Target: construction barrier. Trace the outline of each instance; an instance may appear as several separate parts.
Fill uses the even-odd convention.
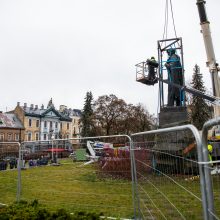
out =
[[[208,130],[215,126],[220,124],[220,118],[209,120],[204,124],[201,138],[197,129],[191,125],[187,125],[144,132],[134,134],[130,137],[126,135],[120,135],[51,140],[34,142],[14,143],[0,143],[0,178],[2,183],[0,187],[0,206],[9,204],[14,201],[24,200],[31,201],[36,199],[50,209],[64,208],[71,212],[80,211],[95,211],[106,216],[139,219],[220,219],[220,174],[219,170],[220,156],[218,141],[208,143]],[[208,144],[212,145],[211,149]]]
[[[205,184],[204,173],[201,173],[201,166],[199,162],[202,158],[201,147],[201,138],[196,128],[190,124],[178,127],[166,128],[157,130],[138,133],[132,135],[134,158],[136,169],[135,205],[138,212],[138,219],[203,219],[203,217],[207,212],[202,209],[206,207],[206,196],[204,188]]]
[[[203,217],[205,218],[203,219],[209,219],[211,220],[216,219],[220,219],[220,140],[216,139],[214,139],[208,140],[208,132],[210,129],[213,133],[217,133],[217,129],[219,132],[220,118],[220,117],[209,120],[203,125],[202,136],[202,147],[201,151],[202,153],[202,157],[201,164],[203,172],[205,176],[205,192],[207,196],[206,198],[207,208],[206,206],[207,211],[207,215]]]
[[[100,215],[115,217],[136,218],[133,213],[135,213],[132,195],[134,196],[133,173],[133,165],[130,152],[131,141],[129,136],[123,135],[116,135],[112,136],[90,137],[83,138],[63,139],[56,139],[47,141],[33,142],[23,142],[20,152],[20,161],[26,161],[20,165],[21,170],[20,175],[20,189],[19,200],[32,201],[36,199],[50,209],[63,208],[72,213],[78,211],[86,211],[100,213]],[[114,144],[122,147],[113,148]]]
[[[19,169],[17,169],[18,165],[19,152],[20,144],[19,142],[0,142],[0,170],[1,176],[0,181],[1,179],[0,190],[0,204],[1,206],[6,204],[13,199],[17,198],[18,200],[19,194],[19,190],[20,186],[18,180],[18,175]]]

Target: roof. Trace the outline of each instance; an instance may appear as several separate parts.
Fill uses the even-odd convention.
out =
[[[77,117],[81,117],[82,112],[80,112],[82,111],[78,109],[74,109],[68,108],[70,109],[66,109],[62,112],[65,116],[66,115],[70,117],[77,116]]]
[[[43,109],[27,107],[21,106],[21,107],[24,111],[26,116],[39,117],[39,118],[44,117],[47,113],[51,111],[54,112],[57,117],[62,121],[72,121],[72,120],[69,116],[62,113],[56,110],[53,106],[49,106],[47,109]]]
[[[20,120],[17,118],[15,114],[11,113],[0,113],[0,128],[11,128],[24,129],[24,128]]]
[[[38,117],[46,111],[45,109],[36,109],[34,108],[21,106],[21,107],[24,111],[26,116],[27,115],[34,116]]]
[[[83,112],[79,109],[73,109],[74,113],[75,111],[76,116],[77,116],[81,117],[82,113]]]

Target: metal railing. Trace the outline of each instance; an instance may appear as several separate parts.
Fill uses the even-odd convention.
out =
[[[85,141],[90,140],[90,141],[95,140],[112,143],[118,141],[122,141],[129,149],[129,155],[121,157],[118,153],[110,159],[100,161],[95,165],[99,168],[95,168],[90,171],[85,169],[92,169],[88,166],[74,165],[74,163],[68,164],[65,171],[65,166],[59,166],[63,173],[69,172],[76,172],[72,170],[77,168],[79,173],[87,173],[88,177],[80,177],[82,178],[89,179],[91,175],[90,173],[97,173],[98,176],[105,176],[109,177],[109,181],[94,181],[94,192],[87,192],[86,187],[83,193],[79,193],[77,198],[77,192],[79,190],[74,188],[75,181],[81,181],[68,176],[64,185],[67,184],[71,191],[65,192],[61,190],[57,190],[56,188],[62,188],[59,182],[59,176],[63,175],[59,172],[59,167],[55,167],[50,170],[50,174],[44,174],[43,170],[50,169],[45,167],[39,166],[42,171],[41,177],[42,179],[42,184],[38,185],[28,184],[30,176],[34,183],[35,174],[31,174],[35,169],[31,169],[30,165],[26,164],[27,171],[22,176],[22,166],[19,166],[19,172],[18,179],[19,183],[18,200],[23,199],[28,201],[28,200],[37,198],[41,202],[46,202],[53,206],[62,206],[64,198],[63,197],[64,193],[69,199],[69,206],[74,206],[75,210],[79,205],[81,209],[93,209],[97,210],[101,209],[106,210],[107,213],[111,213],[111,209],[124,210],[125,212],[132,213],[129,209],[133,209],[132,216],[136,217],[137,209],[136,211],[135,200],[130,198],[135,195],[135,179],[134,175],[135,169],[135,164],[133,161],[134,156],[131,154],[135,151],[131,151],[132,145],[131,138],[126,135],[112,135],[108,136],[84,137],[81,138],[55,139],[49,141],[33,141],[23,142],[20,152],[19,158],[20,164],[27,158],[29,163],[33,159],[34,164],[41,163],[38,161],[46,157],[53,162],[58,156],[60,161],[62,161],[61,156],[53,155],[53,153],[60,154],[57,142],[71,142],[74,151],[85,149]],[[50,189],[48,193],[50,196],[47,201],[45,201],[41,193],[45,190],[42,186],[43,183],[48,184],[54,185],[56,189]],[[103,184],[107,188],[109,188],[109,195],[107,190],[104,194],[100,193],[103,189],[97,189],[97,184]],[[123,197],[125,198],[124,202],[126,206],[117,203],[116,197]],[[126,181],[111,181],[111,179],[120,178],[120,175]],[[124,185],[127,192],[129,185],[130,187],[130,193],[126,194],[123,190]],[[97,162],[97,158],[90,157],[88,163],[92,162],[93,160]],[[90,198],[95,197],[92,204],[85,198]],[[71,187],[69,185],[69,178],[73,179],[73,183]],[[102,208],[102,201],[109,201]],[[81,187],[82,189],[86,183],[86,181],[82,181]],[[113,165],[117,170],[109,170]],[[76,140],[79,141],[78,147],[75,143]],[[118,196],[110,192],[118,192]],[[131,201],[131,205],[127,206],[128,201]],[[45,147],[48,143],[48,149]],[[116,200],[116,204],[114,204],[114,200]],[[97,204],[93,203],[97,200]],[[119,189],[114,188],[119,186]],[[69,197],[72,193],[72,198]],[[35,187],[35,193],[33,190]],[[47,152],[47,154],[42,152]]]
[[[133,149],[135,157],[136,171],[135,176],[137,177],[136,186],[137,190],[135,195],[138,209],[138,218],[143,219],[200,219],[207,216],[207,197],[205,187],[205,175],[202,168],[202,164],[198,162],[203,160],[201,140],[198,130],[193,125],[185,125],[177,127],[167,128],[157,130],[138,133],[131,135],[134,147]],[[193,205],[197,207],[196,209],[192,209]]]
[[[20,164],[19,160],[16,159],[21,157],[19,157],[20,149],[20,143],[18,142],[9,141],[3,142],[5,141],[1,142],[0,143],[0,171],[4,170],[5,171],[11,170],[13,169],[17,169],[18,173],[18,178],[20,175]],[[6,186],[10,188],[8,191],[12,192],[11,188],[12,190],[15,186],[17,184],[16,196],[17,202],[20,198],[20,181],[15,175],[9,176],[11,175],[5,175],[4,175],[2,180],[1,178],[1,185],[8,185]],[[1,201],[0,199],[0,203],[5,202],[5,199],[9,196],[6,195],[8,190],[2,189],[0,191],[3,194],[0,194],[0,198],[4,200],[4,201]],[[16,183],[15,182],[17,179],[17,183]]]
[[[64,150],[70,150],[65,148],[66,143],[71,144],[74,150],[83,146],[87,140],[100,140],[112,142],[116,139],[124,138],[123,143],[129,147],[129,157],[119,157],[118,152],[109,160],[100,162],[104,164],[97,172],[102,175],[106,171],[109,175],[130,176],[132,185],[131,190],[133,205],[134,219],[203,219],[207,220],[220,219],[220,146],[219,142],[210,143],[214,146],[211,153],[207,150],[208,138],[208,130],[220,124],[220,117],[209,121],[204,124],[201,138],[197,129],[192,125],[186,125],[143,132],[132,134],[131,137],[127,135],[117,135],[63,139],[56,139],[48,141],[28,142],[23,142],[21,145],[17,142],[1,142],[1,144],[16,144],[19,148],[19,152],[17,167],[17,178],[12,181],[6,178],[14,178],[13,172],[1,173],[12,193],[17,181],[16,200],[33,198],[29,193],[33,191],[32,186],[38,191],[32,196],[38,196],[43,189],[29,183],[29,177],[34,178],[34,170],[30,171],[28,175],[22,175],[22,168],[24,168],[24,159],[31,153],[38,155],[37,152],[50,152],[51,159],[57,158],[58,150],[63,143]],[[55,179],[50,180],[47,176],[42,176],[42,182],[54,184],[59,187],[56,169],[50,171],[50,176]],[[81,196],[98,197],[100,193],[96,192],[81,194],[77,196],[80,200]],[[0,148],[1,152],[4,157],[8,155],[7,148]],[[122,167],[116,171],[113,171],[106,166]],[[8,190],[1,189],[1,198],[6,198],[5,192]],[[110,210],[114,208],[114,204],[107,204],[105,208]],[[44,201],[50,204],[56,202],[60,205],[63,205],[56,199],[53,201]],[[61,192],[51,190],[51,196],[57,195]],[[84,206],[98,207],[98,204],[87,204]],[[64,169],[62,172],[70,172]],[[84,173],[90,174],[84,169]],[[68,197],[70,201],[74,201],[73,199]],[[106,200],[109,195],[105,194]],[[100,199],[104,197],[100,194]],[[83,207],[85,204],[79,204]],[[74,141],[78,142],[77,146]],[[122,205],[120,208],[125,209]],[[56,155],[52,154],[56,151]],[[129,166],[125,167],[129,162]]]
[[[207,196],[206,200],[207,206],[207,219],[220,219],[220,141],[209,143],[208,136],[208,132],[210,129],[215,130],[215,126],[219,126],[220,124],[220,117],[209,120],[203,125],[202,134],[202,147],[201,151],[202,155],[201,166],[202,166],[205,177],[205,191]],[[213,149],[212,148],[210,153],[207,147],[209,145],[208,144],[211,144]]]

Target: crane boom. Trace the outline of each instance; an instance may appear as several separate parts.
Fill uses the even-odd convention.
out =
[[[219,69],[218,65],[216,61],[214,49],[211,34],[210,27],[210,23],[207,18],[206,10],[205,5],[206,2],[203,0],[197,0],[197,4],[200,20],[201,29],[201,33],[202,33],[205,46],[206,53],[207,57],[207,63],[206,63],[209,68],[209,71],[211,75],[212,87],[213,91],[213,95],[219,98],[220,96],[220,80],[218,74]],[[214,106],[214,111],[215,117],[218,116],[220,116],[220,108],[216,106]]]

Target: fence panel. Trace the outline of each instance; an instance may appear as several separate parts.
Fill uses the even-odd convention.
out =
[[[6,204],[13,199],[14,200],[16,200],[17,186],[17,176],[18,178],[17,166],[19,151],[19,146],[20,146],[19,142],[0,142],[0,193],[0,206]]]
[[[57,208],[66,208],[69,212],[82,211],[94,211],[97,213],[102,213],[106,216],[134,218],[134,209],[132,201],[132,176],[131,169],[132,165],[130,157],[130,137],[122,135],[113,136],[84,138],[80,139],[52,140],[45,142],[25,142],[21,151],[21,160],[24,166],[21,172],[21,194],[20,199],[28,201],[35,199],[53,211]]]
[[[201,169],[201,165],[197,162],[201,160],[201,140],[198,131],[192,125],[182,126],[139,133],[132,135],[133,146],[136,170],[136,186],[137,190],[135,192],[136,202],[136,206],[139,210],[138,215],[140,219],[202,219],[207,214],[203,211],[203,207],[206,207],[205,198],[204,187],[200,188],[200,184],[204,186],[204,175],[200,173]]]
[[[216,133],[219,129],[220,121],[220,116],[219,118],[215,118],[208,121],[204,124],[202,134],[202,149],[203,155],[201,164],[202,164],[204,170],[206,183],[207,204],[208,204],[207,210],[208,212],[208,218],[211,219],[220,219],[220,140],[216,139],[214,139],[208,140],[208,130],[210,130]],[[211,144],[211,147],[207,146]]]

